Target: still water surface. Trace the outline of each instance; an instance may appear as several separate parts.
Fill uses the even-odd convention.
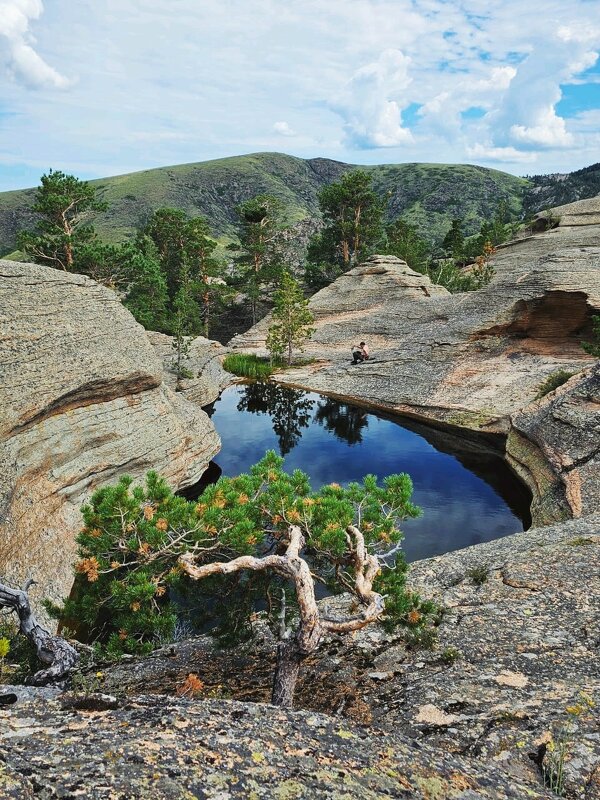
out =
[[[411,561],[491,540],[522,530],[529,526],[529,494],[498,455],[481,447],[404,419],[390,418],[313,393],[295,390],[268,383],[255,383],[227,388],[208,411],[222,441],[222,448],[212,467],[212,476],[233,476],[245,471],[271,448],[285,457],[284,467],[288,472],[298,468],[310,475],[313,488],[332,482],[343,484],[361,480],[365,474],[372,473],[382,478],[391,473],[408,472],[414,483],[413,501],[424,510],[421,518],[403,523],[406,558]]]

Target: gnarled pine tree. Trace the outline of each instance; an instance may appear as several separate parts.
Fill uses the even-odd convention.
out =
[[[404,580],[406,565],[401,553],[399,522],[420,512],[410,501],[413,486],[407,474],[388,476],[380,487],[374,475],[365,477],[363,483],[343,487],[333,483],[311,492],[308,477],[299,470],[289,475],[282,470],[283,460],[270,451],[249,473],[219,480],[194,503],[175,496],[156,474],[149,473],[145,487],[131,488],[131,479],[122,479],[117,486],[100,489],[84,509],[85,527],[79,537],[80,552],[74,591],[62,608],[53,610],[71,624],[74,619],[115,655],[121,652],[145,652],[172,635],[178,612],[169,590],[194,592],[221,625],[239,630],[253,617],[256,599],[267,599],[280,632],[277,667],[273,687],[273,703],[292,706],[295,684],[302,661],[317,649],[325,633],[353,632],[387,616],[417,624],[421,617],[418,598],[406,591]],[[356,609],[338,617],[323,613],[315,597],[315,581],[326,585],[332,593],[349,592],[354,598]],[[276,610],[273,605],[273,597],[287,598]]]

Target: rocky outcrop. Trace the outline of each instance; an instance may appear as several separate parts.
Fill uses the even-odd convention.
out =
[[[403,764],[405,742],[413,740],[435,772],[450,752],[477,777],[493,776],[492,788],[502,787],[504,779],[521,788],[523,799],[532,791],[543,792],[543,766],[551,769],[552,742],[566,741],[564,760],[566,796],[575,800],[592,800],[600,795],[600,743],[598,739],[600,687],[600,593],[600,514],[549,527],[536,529],[413,564],[409,574],[410,586],[445,609],[433,636],[411,637],[403,627],[389,634],[375,625],[344,639],[332,637],[303,666],[297,693],[297,708],[331,715],[342,730],[356,731],[358,725],[372,729],[365,741],[389,741],[376,733],[383,729],[395,742]],[[101,681],[103,692],[124,692],[132,698],[147,692],[175,695],[191,671],[205,684],[203,697],[225,696],[238,700],[269,703],[276,643],[269,628],[257,621],[254,641],[233,651],[219,647],[207,636],[178,642],[146,658],[104,669]],[[344,597],[323,600],[335,614]],[[256,750],[264,748],[265,739],[256,733]],[[303,725],[307,715],[297,715],[297,725]]]
[[[228,352],[220,343],[200,336],[195,338],[191,342],[184,366],[193,377],[178,379],[173,367],[174,350],[173,345],[174,337],[148,330],[146,334],[163,364],[163,381],[170,388],[181,393],[183,397],[200,406],[205,406],[215,401],[223,389],[230,385],[234,379],[231,373],[226,372],[222,366],[222,359]]]
[[[577,372],[594,361],[580,347],[581,340],[590,337],[590,316],[600,309],[600,225],[580,228],[560,228],[534,236],[498,251],[493,261],[496,274],[491,284],[478,292],[451,295],[394,257],[375,256],[349,272],[311,298],[310,307],[315,317],[316,332],[304,350],[306,356],[317,359],[318,364],[284,373],[280,380],[455,424],[465,421],[467,426],[507,431],[508,416],[534,399],[542,381],[558,368]],[[268,317],[246,334],[232,339],[231,346],[245,350],[263,350]],[[363,338],[371,347],[374,359],[358,366],[351,365],[350,345]]]
[[[451,295],[392,256],[373,256],[312,297],[309,304],[314,315],[316,330],[304,353],[317,362],[279,375],[281,381],[443,424],[505,435],[512,429],[511,416],[533,403],[543,381],[557,370],[580,372],[595,362],[580,346],[591,337],[591,316],[600,311],[600,237],[599,202],[597,198],[566,206],[558,227],[500,247],[491,261],[495,271],[492,282],[480,291]],[[232,340],[231,347],[262,353],[269,321],[268,317],[246,334]],[[538,523],[562,517],[566,508],[577,514],[577,506],[563,496],[551,512],[549,503],[540,502]],[[358,365],[351,365],[350,346],[360,339],[370,344],[373,359]],[[542,435],[538,433],[525,438],[531,443],[531,453],[515,454],[515,463],[535,460],[539,446],[532,443]],[[549,464],[549,482],[562,483]],[[531,489],[537,491],[534,478],[530,480]]]
[[[512,415],[506,450],[508,462],[533,490],[533,515],[538,520],[552,520],[561,514],[566,517],[587,515],[600,509],[600,364],[572,378],[563,386],[522,410]]]
[[[68,274],[34,265],[0,261],[0,572],[5,580],[18,585],[29,573],[38,581],[37,596],[58,599],[68,592],[75,551],[74,538],[80,523],[79,507],[93,489],[126,473],[138,478],[151,468],[160,471],[177,489],[196,482],[219,447],[218,437],[205,413],[163,384],[162,367],[144,332],[111,291],[82,276]]]
[[[390,733],[368,734],[362,729],[319,714],[290,712],[265,705],[220,701],[199,702],[142,696],[121,704],[109,699],[97,704],[92,698],[22,700],[10,711],[0,710],[0,790],[3,798],[55,798],[80,797],[117,800],[196,798],[223,800],[227,798],[297,800],[327,800],[393,798],[467,800],[486,798],[497,800],[542,799],[550,796],[541,788],[533,789],[503,775],[500,769],[477,767],[462,758],[416,746],[404,737]]]
[[[564,205],[556,206],[550,210],[546,210],[537,214],[535,220],[549,220],[553,224],[557,223],[561,227],[600,225],[600,197],[597,196],[586,200],[569,203]]]

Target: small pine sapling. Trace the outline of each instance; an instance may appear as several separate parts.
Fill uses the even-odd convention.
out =
[[[286,365],[291,366],[294,349],[301,349],[303,344],[308,340],[314,331],[312,325],[314,318],[308,307],[308,301],[304,296],[298,283],[286,270],[282,275],[280,287],[274,294],[274,308],[272,314],[273,322],[269,328],[266,343],[272,362],[280,361],[285,357]]]

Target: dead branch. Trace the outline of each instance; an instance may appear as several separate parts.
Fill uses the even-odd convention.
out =
[[[18,615],[20,632],[30,640],[34,646],[38,657],[42,663],[49,665],[46,669],[36,672],[29,682],[35,685],[43,685],[64,679],[78,662],[79,656],[75,649],[61,637],[52,635],[38,623],[36,618],[31,609],[27,590],[34,581],[30,580],[25,583],[25,589],[13,589],[0,582],[0,608],[7,607]]]

